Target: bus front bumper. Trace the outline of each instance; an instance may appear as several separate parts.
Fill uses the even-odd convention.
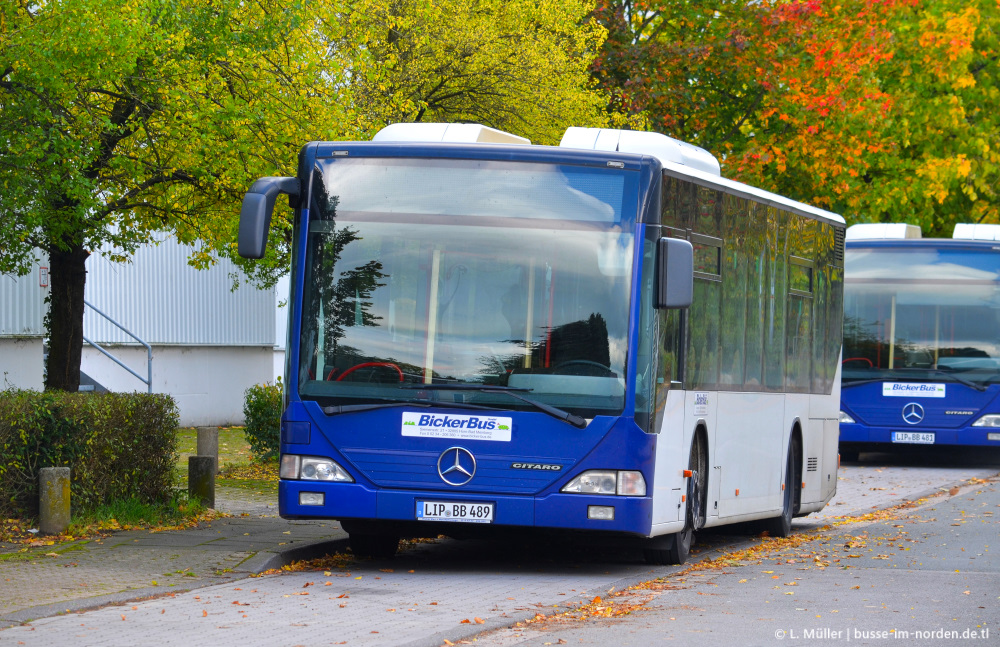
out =
[[[604,496],[556,493],[542,496],[516,496],[478,492],[426,491],[373,489],[357,483],[328,483],[311,481],[281,480],[279,484],[279,513],[285,519],[359,519],[377,521],[426,523],[418,520],[417,506],[425,503],[458,502],[473,504],[492,504],[492,520],[490,524],[454,522],[450,525],[509,526],[615,532],[648,536],[651,528],[652,502],[651,497]]]
[[[927,428],[914,428],[904,429],[900,426],[892,427],[871,427],[861,424],[852,424],[840,423],[840,443],[872,445],[918,446],[924,445],[973,446],[993,446],[1000,447],[1000,428],[989,427],[963,427],[955,429]]]

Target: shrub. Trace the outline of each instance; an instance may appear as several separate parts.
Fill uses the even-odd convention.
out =
[[[274,384],[266,383],[252,386],[245,391],[244,413],[245,417],[245,435],[251,451],[257,458],[267,460],[277,458],[279,452],[281,415],[282,411],[282,385],[280,379]]]
[[[132,499],[152,503],[167,501],[172,495],[172,471],[176,458],[176,428],[178,421],[176,404],[170,396],[159,394],[124,393],[73,393],[0,390],[0,454],[5,458],[0,464],[0,513],[10,516],[35,516],[38,508],[38,470],[43,467],[66,466],[71,468],[71,500],[74,508],[87,509],[113,500]]]

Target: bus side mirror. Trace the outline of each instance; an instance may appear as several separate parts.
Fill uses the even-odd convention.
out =
[[[690,307],[693,297],[693,247],[689,241],[673,238],[659,238],[657,250],[657,277],[655,307],[661,309],[677,309]]]
[[[297,198],[300,192],[298,179],[294,177],[262,177],[255,182],[245,196],[241,208],[238,242],[238,254],[245,258],[258,259],[264,257],[270,223],[275,202],[281,192]]]

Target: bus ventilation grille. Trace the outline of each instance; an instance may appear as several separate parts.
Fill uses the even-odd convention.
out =
[[[843,264],[844,259],[845,237],[845,229],[837,227],[834,229],[835,259]]]
[[[817,471],[818,465],[818,457],[811,457],[807,459],[807,471],[812,472]]]

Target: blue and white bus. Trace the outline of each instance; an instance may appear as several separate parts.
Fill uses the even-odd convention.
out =
[[[843,460],[856,460],[860,451],[887,451],[913,445],[1000,446],[1000,288],[1000,225],[956,225],[952,239],[925,239],[917,226],[896,223],[855,225],[848,229],[846,249],[845,323],[840,450]]]
[[[395,124],[368,142],[309,143],[301,150],[297,177],[262,178],[248,191],[241,214],[239,250],[248,259],[263,256],[274,200],[287,193],[294,208],[289,337],[281,434],[280,513],[286,519],[339,519],[357,555],[391,557],[401,536],[465,536],[536,531],[575,532],[640,548],[651,563],[683,563],[695,532],[704,527],[758,520],[775,536],[790,533],[792,517],[821,509],[835,493],[841,355],[844,220],[834,214],[722,178],[715,158],[702,149],[653,133],[570,127],[558,147],[536,146],[507,133],[472,124]]]

